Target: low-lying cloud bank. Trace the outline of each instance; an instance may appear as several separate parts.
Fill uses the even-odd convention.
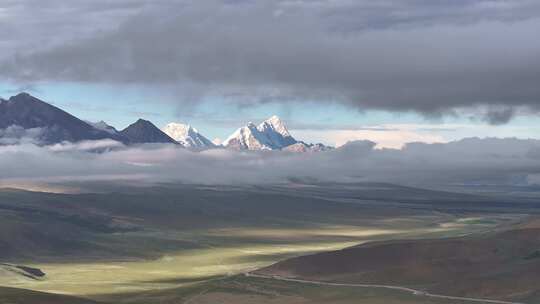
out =
[[[276,183],[301,180],[333,182],[386,182],[413,185],[487,184],[535,184],[540,178],[540,140],[500,139],[478,139],[472,138],[446,144],[428,144],[420,143],[408,144],[402,149],[374,149],[375,143],[368,141],[355,141],[333,151],[318,153],[250,152],[239,152],[222,149],[194,152],[171,145],[145,145],[129,148],[110,141],[72,143],[43,147],[25,143],[0,147],[0,187],[19,182],[54,183],[83,182],[95,181],[108,182],[128,181],[143,185],[166,182],[177,182],[211,184],[243,184]],[[95,154],[96,149],[103,152]]]

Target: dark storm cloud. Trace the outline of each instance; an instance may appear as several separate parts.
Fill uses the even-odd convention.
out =
[[[516,110],[510,107],[504,107],[506,108],[498,109],[492,109],[487,112],[485,118],[487,122],[493,125],[498,125],[505,124],[510,121],[513,116]]]
[[[17,81],[59,80],[113,83],[135,83],[143,85],[174,85],[191,100],[206,95],[226,96],[242,103],[312,101],[337,101],[362,109],[383,109],[393,111],[415,111],[429,115],[440,115],[456,109],[480,105],[493,107],[484,118],[488,123],[500,124],[510,120],[516,106],[537,112],[540,102],[540,42],[537,38],[540,25],[540,2],[531,0],[506,1],[486,0],[429,1],[425,0],[393,1],[229,1],[210,0],[196,1],[144,1],[140,0],[106,1],[50,1],[45,7],[42,2],[23,0],[0,3],[0,23],[8,28],[0,29],[0,50],[5,50],[0,72],[4,77]],[[45,43],[35,43],[45,39],[52,40]]]

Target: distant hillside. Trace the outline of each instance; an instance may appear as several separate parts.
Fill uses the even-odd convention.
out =
[[[538,303],[540,299],[540,225],[525,225],[511,230],[475,236],[460,238],[428,240],[418,240],[372,243],[337,251],[317,254],[290,259],[257,271],[261,274],[330,282],[403,286],[426,290],[432,293],[447,295],[497,299]]]
[[[0,303],[11,304],[98,304],[100,303],[91,300],[79,298],[71,296],[39,292],[22,289],[0,287]]]

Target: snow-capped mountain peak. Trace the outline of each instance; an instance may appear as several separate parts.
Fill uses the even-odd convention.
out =
[[[284,137],[288,137],[291,136],[288,130],[283,122],[278,116],[274,115],[269,118],[263,122],[258,127],[259,131],[264,132],[264,130],[270,128]]]
[[[208,148],[215,147],[215,144],[205,137],[199,133],[197,129],[188,124],[174,123],[169,123],[163,128],[163,132],[164,132],[172,138],[183,145],[185,147],[199,149],[203,149]]]
[[[264,134],[270,144],[268,145],[275,149],[281,149],[285,147],[296,143],[297,142],[290,134],[285,125],[280,118],[274,115],[260,124],[257,129],[260,133]]]
[[[296,143],[296,141],[290,134],[282,121],[277,116],[273,116],[263,122],[258,126],[250,122],[244,127],[240,128],[233,133],[228,139],[224,141],[223,145],[230,148],[241,150],[279,150],[289,145]]]
[[[268,144],[268,140],[257,128],[254,124],[250,122],[245,126],[238,129],[230,136],[223,143],[224,146],[235,149],[240,150],[265,150],[272,149]]]

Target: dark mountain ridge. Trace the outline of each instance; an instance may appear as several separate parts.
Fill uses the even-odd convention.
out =
[[[85,140],[90,140],[111,139],[126,143],[127,139],[121,136],[112,134],[95,128],[87,123],[64,111],[26,93],[21,93],[8,99],[0,101],[0,129],[5,129],[12,126],[18,126],[27,129],[31,129],[40,128],[42,131],[37,139],[40,144],[52,144],[67,141],[75,142]]]
[[[138,119],[137,121],[126,128],[119,133],[126,138],[132,143],[169,143],[178,144],[177,142],[162,131],[149,121],[141,119]]]

